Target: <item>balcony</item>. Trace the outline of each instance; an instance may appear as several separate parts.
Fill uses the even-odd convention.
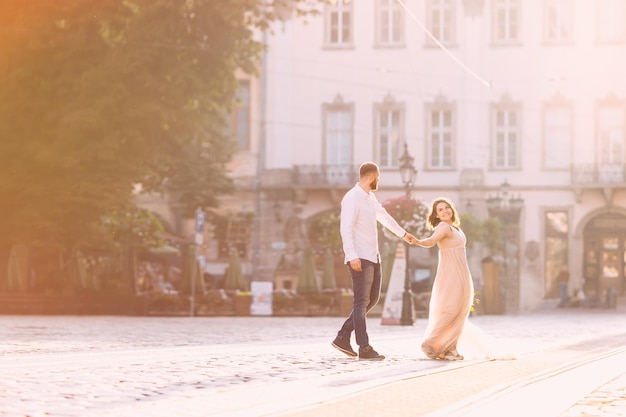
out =
[[[614,189],[626,187],[625,174],[626,166],[622,164],[580,164],[572,166],[571,179],[575,194],[576,192],[577,201],[581,202],[583,190],[596,190],[600,191],[604,194],[607,204],[611,204]]]
[[[580,164],[572,166],[572,185],[580,187],[587,188],[604,187],[613,185],[618,186],[624,186],[625,170],[625,166],[621,164],[605,164],[601,165],[591,164]]]
[[[312,189],[341,188],[353,186],[358,179],[358,167],[350,165],[297,165],[292,168],[280,169],[271,169],[265,170],[262,180],[262,184],[263,188],[275,189],[280,188],[303,188]]]

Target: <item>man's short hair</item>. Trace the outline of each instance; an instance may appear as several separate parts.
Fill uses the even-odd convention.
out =
[[[378,173],[379,171],[378,165],[372,162],[366,162],[360,165],[359,174],[361,178],[371,173]]]

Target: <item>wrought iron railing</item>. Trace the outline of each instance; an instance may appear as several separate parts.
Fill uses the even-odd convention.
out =
[[[290,186],[313,187],[348,186],[353,185],[358,179],[358,167],[351,165],[297,165],[290,169],[269,169],[264,172],[263,181],[263,185],[267,187],[283,187]]]
[[[579,164],[572,166],[572,184],[576,186],[599,186],[623,184],[626,178],[626,167],[622,164],[604,164],[600,165],[596,164]]]

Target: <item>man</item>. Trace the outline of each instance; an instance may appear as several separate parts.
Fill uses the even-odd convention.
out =
[[[370,344],[366,326],[366,313],[375,306],[379,299],[381,287],[381,274],[380,255],[378,249],[378,238],[377,221],[396,235],[409,243],[415,242],[415,237],[407,232],[394,220],[377,200],[373,192],[378,189],[380,174],[378,166],[373,161],[361,164],[359,171],[359,182],[345,194],[341,204],[340,229],[345,257],[345,261],[348,266],[351,275],[354,295],[353,310],[342,326],[331,346],[352,357],[357,356],[350,343],[351,334],[354,329],[359,350],[359,359],[380,360],[386,358],[374,350]]]

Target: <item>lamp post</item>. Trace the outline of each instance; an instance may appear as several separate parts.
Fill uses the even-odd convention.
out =
[[[491,196],[487,199],[487,208],[491,217],[498,218],[500,222],[504,225],[503,248],[503,262],[505,270],[506,284],[506,292],[505,294],[506,304],[510,312],[518,313],[519,309],[519,224],[521,211],[524,205],[524,201],[519,195],[515,197],[510,194],[510,184],[506,180],[501,184],[498,194]],[[508,245],[509,241],[514,243],[514,256],[512,260],[508,255],[509,250]],[[511,261],[515,261],[515,268],[511,268]]]
[[[404,289],[402,299],[402,307],[400,323],[402,325],[413,325],[413,303],[410,285],[409,252],[409,244],[404,241],[405,251],[405,276]],[[413,163],[414,158],[409,155],[407,143],[405,142],[404,147],[404,151],[402,155],[399,159],[400,164],[399,168],[401,176],[405,189],[405,198],[408,200],[411,194],[411,189],[416,177],[417,171]]]

